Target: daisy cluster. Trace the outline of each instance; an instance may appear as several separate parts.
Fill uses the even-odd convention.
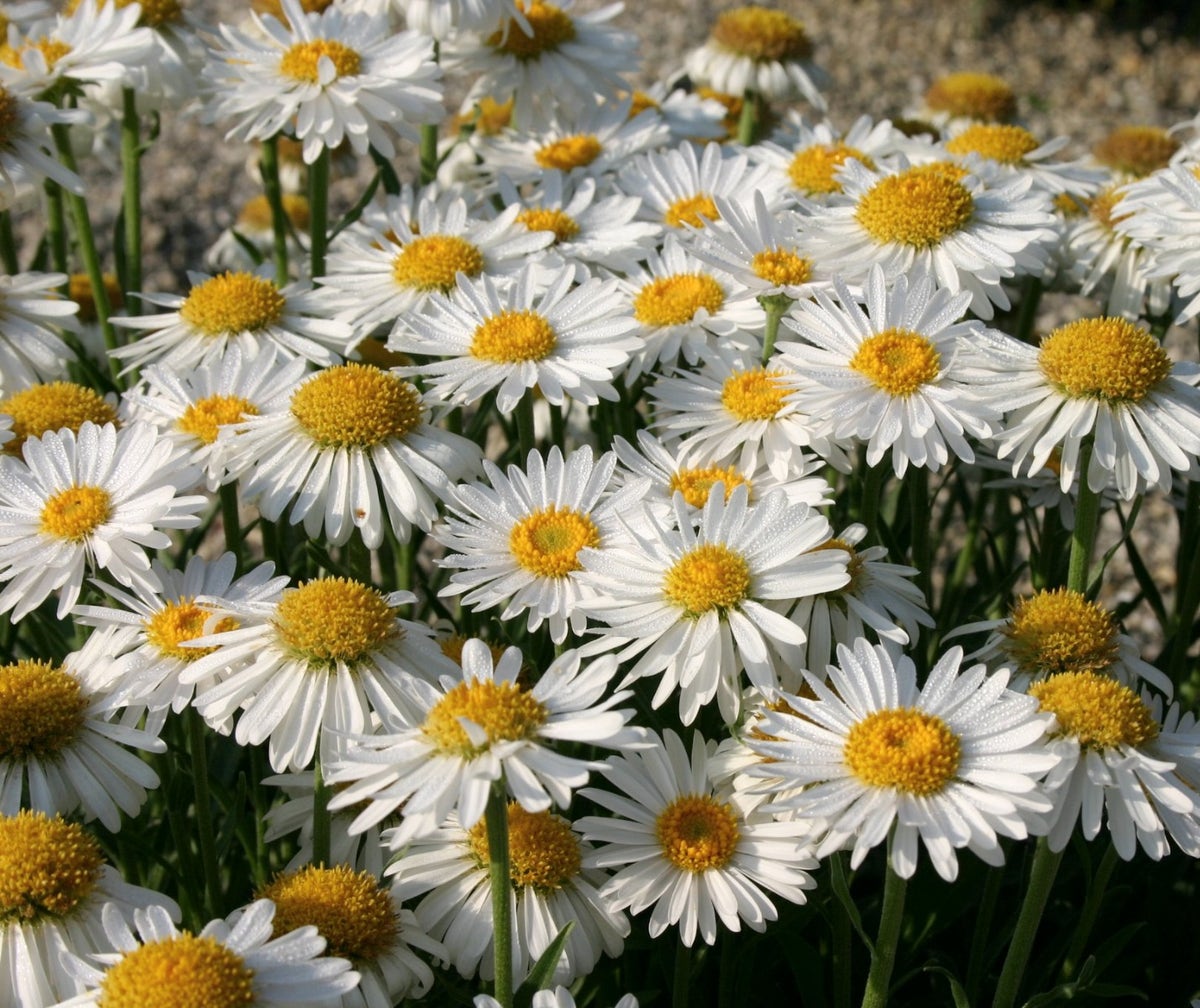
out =
[[[687,1004],[691,948],[744,930],[819,928],[783,905],[813,902],[859,932],[870,880],[851,896],[846,873],[875,868],[886,882],[864,1004],[887,999],[905,883],[927,862],[943,885],[958,879],[965,851],[998,872],[1021,842],[1036,839],[1034,878],[1051,879],[1067,846],[1104,837],[1118,859],[1200,856],[1200,736],[1188,656],[1200,575],[1185,569],[1170,603],[1135,567],[1169,643],[1155,664],[1098,598],[1107,559],[1092,558],[1099,519],[1112,514],[1128,538],[1142,501],[1155,495],[1178,515],[1184,545],[1200,542],[1200,367],[1163,338],[1200,312],[1200,146],[1194,124],[1117,129],[1088,156],[1066,158],[1067,139],[1031,133],[1006,82],[971,72],[942,78],[893,121],[825,119],[825,77],[801,22],[763,6],[728,9],[675,71],[638,90],[637,38],[615,26],[621,4],[585,10],[541,0],[280,0],[218,25],[174,0],[10,4],[0,62],[0,961],[0,1006],[388,1006],[420,996],[510,1008],[521,980],[537,1008],[569,1008],[581,982],[670,930],[679,940],[672,1003]],[[153,116],[190,115],[248,149],[258,195],[175,293],[143,290],[136,160]],[[110,278],[90,225],[85,169],[102,159],[124,164],[126,186]],[[1042,293],[1090,296],[1096,313],[1039,332]],[[1012,950],[1000,970],[996,1004],[1010,1008],[1026,962]],[[47,231],[33,257],[13,238],[16,218]],[[330,205],[336,176],[364,183],[353,206]],[[619,974],[648,1003],[663,1002],[663,982]],[[1032,941],[1039,906],[1010,947]],[[444,112],[450,90],[467,95],[457,116]]]

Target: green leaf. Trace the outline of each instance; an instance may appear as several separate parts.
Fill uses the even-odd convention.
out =
[[[533,966],[528,975],[514,994],[514,1008],[529,1008],[534,994],[548,986],[566,943],[568,936],[575,925],[575,921],[569,921]]]
[[[924,972],[931,973],[945,977],[949,985],[955,1008],[971,1008],[969,1000],[965,989],[958,979],[945,968],[938,966],[925,966]]]
[[[843,856],[839,853],[829,859],[831,888],[852,926],[872,956],[875,954],[873,942],[865,930],[857,907],[850,894],[848,881],[845,870]]]

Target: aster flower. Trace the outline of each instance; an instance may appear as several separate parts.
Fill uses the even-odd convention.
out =
[[[717,921],[726,929],[739,932],[743,924],[760,933],[778,914],[768,892],[794,903],[805,903],[804,891],[816,887],[809,872],[817,866],[806,845],[795,836],[789,825],[757,816],[744,816],[711,782],[708,765],[711,755],[702,736],[694,734],[690,755],[676,733],[669,731],[649,749],[609,758],[603,771],[614,791],[587,788],[581,793],[614,815],[581,818],[578,825],[586,838],[600,845],[586,864],[620,869],[603,890],[616,907],[638,914],[653,906],[648,926],[650,937],[656,938],[669,926],[678,926],[681,943],[690,947],[698,936],[709,946],[717,940]]]
[[[60,292],[68,280],[64,274],[27,272],[14,275],[0,274],[0,367],[5,389],[10,393],[28,385],[65,377],[67,362],[73,355],[60,334],[60,330],[79,331],[78,304],[62,297]]]
[[[1061,161],[1052,160],[1070,141],[1065,135],[1043,143],[1025,127],[1016,124],[976,122],[953,131],[942,144],[944,151],[968,166],[972,155],[998,166],[1001,174],[1029,175],[1035,185],[1053,196],[1089,197],[1109,178],[1109,172],[1088,164],[1085,160]]]
[[[1186,156],[1188,150],[1173,132],[1156,125],[1136,124],[1123,124],[1113,128],[1092,147],[1092,154],[1096,162],[1115,174],[1117,184],[1145,177],[1164,168],[1182,154]]]
[[[962,648],[951,649],[934,665],[923,688],[918,689],[912,659],[861,639],[851,647],[838,645],[838,664],[828,667],[829,682],[804,674],[815,698],[785,697],[794,714],[768,710],[759,726],[768,739],[746,739],[750,748],[773,762],[749,772],[781,780],[794,790],[774,803],[802,817],[822,819],[824,829],[816,857],[851,846],[851,867],[858,867],[870,850],[891,836],[890,867],[903,879],[916,872],[919,843],[923,843],[938,874],[950,882],[957,877],[956,849],[967,848],[990,865],[1003,864],[1000,835],[1022,839],[1042,827],[1052,805],[1039,790],[1040,779],[1060,761],[1046,749],[1046,736],[1054,721],[1037,710],[1036,700],[1006,689],[1007,674],[988,675],[981,664],[960,673]]]
[[[654,80],[642,89],[635,89],[630,96],[633,115],[649,109],[667,126],[670,138],[665,146],[674,146],[685,141],[696,143],[727,138],[728,134],[723,121],[728,111],[720,102],[697,93],[680,80]]]
[[[569,983],[591,972],[602,955],[618,956],[631,927],[626,917],[600,894],[608,875],[585,864],[593,850],[566,819],[547,811],[528,812],[515,801],[507,805],[511,889],[509,901],[513,931],[513,978],[522,979],[568,923],[574,925],[552,974],[555,983]],[[485,820],[465,830],[452,812],[444,826],[409,843],[388,867],[388,874],[396,876],[396,891],[407,900],[420,898],[414,911],[423,928],[446,943],[446,960],[463,976],[492,980],[494,927],[489,870],[490,856]]]
[[[65,168],[51,152],[53,148],[49,128],[52,124],[78,122],[78,114],[59,110],[49,103],[32,99],[22,93],[16,81],[10,81],[8,85],[0,82],[0,210],[7,210],[15,203],[21,190],[39,182],[44,178],[52,180],[70,192],[82,195],[83,183],[75,173]]]
[[[383,0],[384,4],[402,11],[406,23],[410,28],[439,40],[452,37],[459,32],[488,32],[497,28],[506,18],[520,17],[519,9],[512,0]]]
[[[48,432],[67,430],[77,434],[83,423],[89,421],[97,425],[110,424],[119,425],[119,420],[114,395],[103,396],[90,386],[66,381],[56,381],[28,385],[0,400],[0,413],[10,418],[12,436],[3,449],[5,453],[16,458],[21,458],[25,441],[30,437],[37,438]]]
[[[482,819],[492,782],[503,779],[510,795],[528,812],[541,812],[555,804],[564,808],[598,763],[560,754],[553,748],[556,742],[574,742],[603,747],[622,747],[640,740],[641,730],[626,727],[633,711],[614,708],[632,694],[619,690],[601,702],[616,665],[607,657],[582,664],[579,651],[565,651],[548,666],[531,689],[518,684],[523,659],[518,649],[510,648],[495,662],[486,644],[473,638],[463,646],[461,673],[443,677],[436,687],[420,680],[409,683],[416,703],[411,714],[386,715],[381,733],[353,738],[344,756],[331,765],[326,779],[340,787],[329,803],[333,811],[367,801],[351,828],[359,832],[401,810],[404,819],[388,836],[394,850],[442,825],[453,810],[466,830]]]
[[[568,988],[559,986],[552,990],[548,989],[535,992],[532,997],[531,1008],[577,1008],[574,999]],[[472,999],[474,1008],[500,1008],[499,1003],[489,995],[481,994]],[[638,1008],[638,1000],[631,994],[625,994],[617,1001],[614,1008]]]
[[[1002,78],[992,74],[970,71],[947,74],[935,80],[925,92],[921,106],[913,114],[916,118],[944,128],[967,125],[973,122],[1006,123],[1014,119],[1017,111],[1017,96],[1012,87]]]

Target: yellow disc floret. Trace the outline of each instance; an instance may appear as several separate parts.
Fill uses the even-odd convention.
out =
[[[967,118],[988,122],[1006,122],[1012,119],[1016,112],[1016,96],[1011,87],[1002,79],[991,74],[967,72],[949,74],[934,82],[925,94],[925,104],[931,111],[943,113],[956,118]]]
[[[99,844],[80,826],[58,817],[51,818],[40,812],[21,810],[14,817],[0,816],[0,929],[10,924],[25,925],[67,917],[95,891],[104,862]]]
[[[514,19],[509,19],[503,28],[493,33],[487,40],[487,44],[504,54],[523,62],[539,59],[543,53],[557,50],[563,45],[576,39],[576,28],[574,22],[568,14],[556,6],[539,0],[529,3],[518,0],[519,5],[532,31],[532,35],[526,34],[525,29]]]
[[[88,702],[75,676],[49,662],[25,659],[0,667],[0,761],[14,761],[54,759],[74,743],[83,729]]]
[[[259,194],[246,201],[238,215],[235,228],[240,231],[261,232],[270,231],[273,226],[273,218],[270,203],[265,195]],[[307,232],[310,226],[310,206],[307,197],[299,194],[283,193],[282,198],[284,212],[289,221],[298,231]]]
[[[253,972],[235,952],[212,937],[197,936],[184,932],[176,936],[148,943],[128,952],[107,970],[101,983],[98,1008],[250,1008],[257,1000],[253,984]]]
[[[77,316],[80,322],[92,323],[98,320],[94,293],[90,277],[85,273],[71,273],[68,280],[68,298],[79,306]],[[119,279],[115,274],[105,273],[101,277],[110,308],[114,312],[124,305],[124,294]]]
[[[975,201],[967,188],[939,165],[921,165],[883,178],[861,196],[854,216],[867,232],[880,243],[896,243],[922,249],[934,246],[961,229],[972,219]]]
[[[544,169],[554,169],[565,172],[575,168],[584,167],[591,164],[603,152],[603,146],[597,137],[591,134],[575,134],[548,143],[535,152],[534,158],[538,165]]]
[[[396,611],[383,594],[369,585],[339,577],[328,577],[314,580],[284,593],[277,608],[275,626],[279,641],[288,650],[311,665],[322,667],[344,664],[352,666],[366,659],[375,651],[403,633],[396,621]]]
[[[1124,196],[1122,187],[1113,185],[1105,188],[1086,200],[1086,210],[1091,219],[1097,222],[1111,235],[1115,235],[1115,225],[1130,216],[1131,212],[1119,213],[1118,208]]]
[[[802,23],[781,11],[758,6],[745,6],[721,12],[710,35],[716,44],[734,54],[759,62],[804,60],[810,57],[812,49]]]
[[[668,226],[678,228],[686,224],[700,229],[708,223],[720,219],[720,214],[711,196],[706,193],[697,193],[692,195],[674,200],[664,212],[664,221]]]
[[[334,39],[314,39],[309,41],[296,43],[289,48],[280,60],[279,71],[284,76],[306,83],[317,83],[319,79],[319,65],[322,58],[328,59],[334,67],[336,78],[358,75],[361,69],[361,56],[357,51]]]
[[[808,282],[812,275],[812,261],[801,256],[793,249],[783,248],[764,249],[755,254],[751,262],[751,267],[755,275],[773,285],[786,286],[795,286]]]
[[[1082,747],[1096,749],[1114,748],[1124,746],[1135,747],[1154,740],[1158,736],[1160,727],[1147,704],[1130,688],[1106,675],[1095,672],[1065,672],[1030,686],[1029,693],[1039,701],[1041,709],[1056,715],[1062,733],[1075,737]]]
[[[580,230],[579,224],[569,215],[561,210],[553,208],[528,208],[519,214],[517,220],[533,231],[548,231],[554,234],[556,243],[566,241],[576,236]]]
[[[470,355],[476,359],[496,364],[510,364],[543,360],[553,352],[557,344],[557,336],[549,321],[541,314],[528,310],[506,310],[483,321],[475,330],[469,350]]]
[[[203,444],[210,445],[215,442],[221,426],[237,423],[248,416],[257,416],[259,412],[256,406],[240,396],[214,394],[199,399],[188,406],[176,423],[177,428]]]
[[[599,531],[590,517],[570,508],[552,505],[524,517],[514,525],[509,535],[509,548],[514,558],[521,567],[539,577],[564,577],[581,567],[578,558],[579,551],[586,547],[597,547],[600,543]]]
[[[701,309],[711,316],[722,308],[725,298],[724,291],[716,280],[707,274],[689,273],[657,278],[644,286],[634,298],[633,306],[636,319],[644,325],[656,327],[678,325],[691,321]]]
[[[839,169],[849,160],[857,160],[870,169],[875,167],[873,160],[859,150],[839,141],[832,144],[815,144],[795,152],[788,168],[788,176],[794,188],[807,195],[817,195],[840,192],[842,187],[836,176]]]
[[[323,370],[302,384],[292,396],[290,409],[293,416],[315,442],[322,448],[370,448],[388,441],[402,439],[422,424],[424,415],[420,394],[413,385],[396,375],[365,364],[350,363]]]
[[[724,499],[728,500],[736,487],[742,485],[747,485],[749,490],[749,481],[732,467],[709,466],[701,468],[685,468],[673,473],[669,482],[671,492],[679,491],[688,505],[701,509],[706,503],[713,488],[719,483],[724,485]]]
[[[783,371],[757,368],[745,371],[736,371],[724,381],[721,393],[721,401],[723,408],[738,420],[744,422],[773,420],[783,408],[788,389],[783,380]]]
[[[271,280],[246,272],[228,271],[205,281],[193,288],[179,310],[180,317],[207,336],[231,335],[262,330],[280,321],[287,301],[280,290]]]
[[[475,245],[456,235],[428,235],[416,237],[405,245],[392,262],[392,278],[398,285],[422,291],[438,291],[445,293],[452,289],[460,272],[470,279],[482,274],[485,263],[483,254]]]
[[[696,618],[712,610],[723,611],[738,606],[750,593],[751,575],[748,563],[739,553],[723,544],[702,544],[685,553],[667,572],[663,584],[663,593],[667,601],[683,610],[684,617]]]
[[[697,873],[724,868],[735,856],[741,836],[738,818],[730,806],[707,795],[686,795],[675,799],[658,814],[655,823],[655,834],[666,860],[681,871]]]
[[[514,683],[479,680],[460,684],[452,688],[429,712],[422,727],[423,732],[439,752],[469,759],[480,754],[492,744],[502,741],[521,741],[533,738],[549,716],[548,710],[533,695]],[[481,728],[488,740],[480,747],[474,746],[460,719],[466,719]]]
[[[39,530],[42,534],[78,543],[82,542],[111,517],[112,509],[110,494],[102,488],[93,486],[72,486],[53,495],[47,500],[40,515]]]
[[[843,760],[854,776],[868,786],[893,789],[912,795],[926,796],[938,793],[955,778],[961,758],[960,740],[941,718],[913,708],[899,708],[874,712],[850,728],[843,750]]]
[[[961,156],[974,153],[984,158],[1010,165],[1018,165],[1024,162],[1025,157],[1039,146],[1037,139],[1026,129],[1018,125],[990,123],[975,123],[946,142],[946,149],[949,153]]]
[[[515,802],[509,802],[507,809],[511,883],[515,890],[533,887],[537,892],[548,895],[563,888],[579,875],[582,863],[582,853],[579,840],[567,821],[546,811],[528,812]],[[479,867],[489,866],[490,856],[485,820],[480,820],[468,833],[468,843],[472,854]]]
[[[13,439],[3,446],[3,452],[20,457],[26,439],[39,437],[46,432],[67,429],[77,433],[86,420],[99,425],[118,422],[116,410],[98,393],[88,386],[65,381],[30,386],[0,401],[0,413],[12,416]]]
[[[1150,331],[1120,317],[1102,317],[1078,320],[1054,330],[1042,340],[1038,357],[1039,368],[1048,382],[1066,396],[1073,398],[1100,399],[1113,406],[1140,402],[1171,374],[1172,362]]]
[[[940,355],[932,342],[915,332],[897,328],[891,328],[865,339],[848,363],[849,367],[867,377],[875,386],[893,397],[910,397],[924,385],[935,380],[940,372],[941,362]]]
[[[1117,172],[1137,177],[1144,177],[1168,165],[1173,155],[1179,150],[1180,141],[1162,128],[1153,126],[1126,125],[1115,128],[1093,148],[1093,153],[1098,161]]]
[[[1066,672],[1101,671],[1109,668],[1117,661],[1119,645],[1117,624],[1111,613],[1098,603],[1087,599],[1082,593],[1065,588],[1038,592],[1017,602],[1008,621],[1000,630],[1005,639],[1005,650],[1021,672],[1034,676]]]
[[[185,643],[210,633],[219,633],[234,629],[239,625],[231,616],[214,620],[211,612],[202,608],[189,596],[168,603],[143,622],[147,640],[162,656],[188,662],[215,651],[217,646],[201,647],[186,647]]]

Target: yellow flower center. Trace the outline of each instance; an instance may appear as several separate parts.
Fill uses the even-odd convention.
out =
[[[523,62],[538,59],[543,53],[556,50],[576,38],[576,27],[571,17],[557,6],[537,0],[528,4],[518,0],[526,19],[533,30],[532,36],[526,34],[522,27],[514,20],[510,19],[504,29],[493,32],[486,43],[501,52]]]
[[[1125,125],[1113,130],[1093,148],[1093,155],[1104,165],[1118,172],[1137,177],[1143,177],[1167,165],[1180,146],[1180,142],[1163,129],[1151,126]]]
[[[116,8],[125,8],[135,1],[140,4],[142,12],[138,22],[140,26],[155,28],[182,20],[182,10],[179,0],[112,0]],[[83,0],[69,0],[63,12],[72,16]]]
[[[635,89],[630,95],[630,103],[629,118],[632,119],[641,113],[649,109],[660,110],[662,106],[647,93],[639,89]]]
[[[236,228],[240,231],[262,232],[270,230],[274,225],[270,203],[265,195],[260,194],[246,201],[237,218]],[[310,226],[310,209],[308,199],[302,195],[285,192],[282,197],[284,211],[290,222],[298,231],[307,232]]]
[[[448,292],[455,286],[457,274],[461,272],[469,278],[475,278],[483,272],[485,262],[482,253],[476,246],[462,238],[452,235],[430,235],[417,237],[405,245],[392,263],[392,277],[398,285],[424,291]]]
[[[110,496],[103,488],[91,486],[74,486],[50,496],[40,514],[39,531],[43,534],[80,543],[111,517],[112,510]]]
[[[19,50],[12,50],[6,45],[5,61],[16,68],[22,68],[22,54],[33,49],[40,51],[43,56],[48,70],[53,70],[57,62],[72,51],[72,47],[68,43],[58,40],[44,37],[37,39],[28,39],[21,45]]]
[[[0,413],[11,415],[14,438],[3,446],[4,453],[20,457],[26,439],[39,437],[46,432],[68,429],[76,433],[86,420],[99,425],[118,422],[116,410],[98,393],[90,387],[63,381],[27,387],[0,401]]]
[[[1125,194],[1119,186],[1111,186],[1102,190],[1086,201],[1087,211],[1091,218],[1097,222],[1110,234],[1115,234],[1115,225],[1130,216],[1130,213],[1118,213],[1117,209]]]
[[[751,586],[751,574],[746,560],[737,552],[722,544],[701,544],[682,556],[670,569],[664,578],[663,593],[669,602],[682,609],[686,618],[696,618],[709,611],[734,608],[748,596]]]
[[[855,212],[856,219],[873,238],[882,243],[897,243],[919,248],[929,248],[961,229],[971,220],[974,210],[974,201],[969,191],[939,165],[925,165],[911,168],[899,174],[885,177],[862,195]]]
[[[812,552],[835,549],[847,553],[847,573],[850,579],[845,585],[829,594],[846,595],[853,595],[856,591],[858,580],[864,569],[865,562],[854,546],[839,538],[832,538],[814,548]]]
[[[811,57],[811,44],[801,22],[780,11],[757,6],[745,6],[720,13],[712,32],[712,40],[723,48],[739,56],[747,57],[755,61],[795,61]]]
[[[1016,602],[1010,619],[1001,631],[1006,639],[1006,650],[1021,671],[1030,675],[1051,674],[1065,672],[1100,671],[1111,667],[1118,658],[1118,633],[1114,617],[1101,605],[1088,599],[1080,592],[1061,588],[1039,592]]]
[[[1103,317],[1077,320],[1054,330],[1041,341],[1038,360],[1040,369],[1048,382],[1068,397],[1100,399],[1111,405],[1140,402],[1171,373],[1172,362],[1150,331],[1122,318]]]
[[[556,169],[564,172],[591,164],[602,152],[603,146],[596,136],[589,134],[576,134],[559,139],[543,146],[535,154],[535,160],[539,166],[545,169]]]
[[[176,936],[142,945],[127,953],[106,971],[100,987],[98,1008],[247,1008],[257,1002],[253,984],[253,972],[237,954],[214,938],[197,936],[184,932]]]
[[[851,727],[843,749],[843,760],[854,775],[868,786],[894,789],[920,797],[939,793],[956,776],[961,754],[960,740],[941,719],[912,707],[876,711]]]
[[[749,481],[734,470],[733,466],[725,467],[710,466],[703,468],[684,468],[672,474],[669,484],[671,492],[679,491],[688,505],[701,509],[706,503],[713,487],[720,482],[724,487],[724,499],[727,501],[736,487],[745,484],[749,488]]]
[[[565,241],[576,236],[580,230],[578,223],[569,215],[561,210],[552,208],[529,208],[519,214],[517,220],[532,231],[548,231],[554,234],[556,243]]]
[[[188,662],[218,650],[216,646],[204,647],[184,647],[184,643],[209,633],[219,633],[237,628],[238,622],[230,616],[215,621],[206,632],[206,625],[212,617],[213,613],[199,607],[192,598],[182,598],[168,603],[144,622],[147,640],[162,656]]]
[[[277,608],[275,626],[279,641],[299,658],[318,668],[330,668],[339,663],[353,666],[402,633],[396,622],[396,609],[389,605],[384,595],[371,586],[339,577],[327,577],[314,580],[284,593]]]
[[[741,421],[746,422],[774,419],[784,406],[787,387],[782,379],[783,371],[758,368],[753,370],[735,372],[726,379],[722,387],[721,402],[725,410]]]
[[[917,333],[902,329],[891,328],[870,337],[863,342],[848,363],[849,367],[867,377],[875,386],[892,396],[907,397],[919,390],[921,386],[936,379],[941,365],[940,355],[932,342]]]
[[[1025,128],[1015,125],[991,123],[975,123],[947,142],[946,149],[950,154],[963,155],[975,153],[984,158],[1010,165],[1020,165],[1027,155],[1039,146],[1037,139]]]
[[[1062,193],[1054,197],[1053,203],[1054,209],[1065,218],[1072,219],[1078,218],[1088,213],[1093,202],[1092,200],[1085,200],[1067,193]],[[1100,199],[1099,195],[1095,199]]]
[[[338,78],[358,75],[361,68],[361,55],[353,49],[336,40],[330,39],[314,39],[292,45],[282,57],[279,67],[280,74],[301,82],[314,83],[318,81],[319,63],[323,56],[332,62]]]
[[[843,188],[835,176],[837,172],[848,160],[855,159],[871,169],[875,167],[874,161],[862,152],[839,141],[833,144],[815,144],[795,152],[788,168],[788,176],[794,187],[802,193],[813,195],[840,192]]]
[[[658,278],[643,287],[634,298],[633,306],[636,319],[646,326],[659,327],[683,324],[692,320],[702,308],[710,315],[719,311],[724,303],[724,291],[715,279],[706,274],[690,273]]]
[[[1122,745],[1135,747],[1154,740],[1158,736],[1160,728],[1148,706],[1132,689],[1105,675],[1094,671],[1062,672],[1030,686],[1029,693],[1039,701],[1040,709],[1055,714],[1063,733],[1076,737],[1081,746],[1095,749],[1114,748]]]
[[[369,872],[355,870],[346,864],[329,867],[309,865],[295,872],[281,875],[256,893],[255,898],[268,898],[276,904],[272,937],[280,937],[298,928],[310,925],[315,926],[327,942],[324,955],[345,958],[357,963],[375,961],[394,947],[399,931],[399,923],[389,894]]]
[[[84,724],[87,701],[76,678],[60,667],[32,659],[23,660],[0,667],[0,761],[14,761],[52,759],[71,746],[79,736]]]
[[[514,889],[520,890],[528,886],[546,895],[562,889],[579,875],[583,860],[579,839],[565,820],[546,811],[529,812],[513,801],[507,806],[511,880]],[[480,820],[468,833],[468,842],[473,858],[481,868],[491,864],[485,820]]]
[[[221,426],[237,423],[246,417],[259,415],[258,407],[241,397],[215,394],[200,399],[189,405],[176,423],[177,428],[203,444],[210,445],[215,442]]]
[[[1016,112],[1016,96],[1011,87],[1002,79],[990,74],[965,72],[947,75],[934,82],[925,94],[925,103],[930,110],[947,114],[952,117],[963,117],[988,122],[1005,122],[1011,120]]]
[[[600,543],[599,532],[591,518],[572,509],[552,505],[522,519],[513,526],[509,538],[509,550],[520,566],[539,577],[563,577],[580,568],[578,552],[585,547],[597,547]]]
[[[440,753],[470,759],[487,750],[490,745],[502,741],[520,741],[533,738],[549,716],[547,709],[531,694],[515,683],[483,680],[462,683],[452,688],[429,712],[422,727],[424,733]],[[459,719],[465,719],[480,727],[486,733],[487,741],[482,747],[475,747]]]
[[[469,350],[472,357],[494,364],[508,364],[543,360],[552,353],[558,343],[555,331],[543,315],[527,310],[508,310],[484,320],[475,330]]]
[[[90,278],[85,273],[74,273],[69,276],[68,285],[68,298],[79,306],[78,317],[79,321],[87,323],[97,322],[98,316],[95,305],[95,299]],[[104,273],[102,279],[110,307],[114,312],[124,305],[124,295],[119,280],[115,274]]]
[[[179,310],[180,317],[204,334],[210,336],[230,335],[261,330],[281,320],[286,303],[285,297],[271,280],[244,271],[228,272],[208,279],[192,289]]]
[[[77,824],[66,821],[60,817],[51,818],[40,812],[21,810],[13,817],[0,816],[0,928],[6,928],[9,923],[19,925],[64,918],[92,894],[99,880],[104,860],[99,844]]]
[[[503,102],[498,102],[490,96],[484,96],[478,100],[471,110],[457,115],[451,119],[448,133],[454,135],[469,127],[482,136],[495,136],[510,125],[515,102],[513,98]]]
[[[751,262],[751,267],[756,276],[772,284],[782,286],[792,286],[806,283],[812,276],[812,261],[797,254],[796,250],[784,248],[765,249],[755,254]]]
[[[655,823],[655,833],[665,859],[681,871],[697,873],[724,868],[735,856],[740,838],[739,820],[730,806],[707,795],[686,795],[675,799],[658,814]]]
[[[693,195],[679,198],[671,203],[664,213],[664,221],[668,226],[678,228],[685,224],[700,228],[704,227],[709,222],[718,220],[720,215],[711,196],[705,193],[698,193]]]
[[[365,364],[349,363],[325,369],[303,383],[292,396],[290,409],[296,420],[320,447],[367,449],[390,440],[401,439],[421,425],[424,415],[420,394],[413,385],[396,375]]]

